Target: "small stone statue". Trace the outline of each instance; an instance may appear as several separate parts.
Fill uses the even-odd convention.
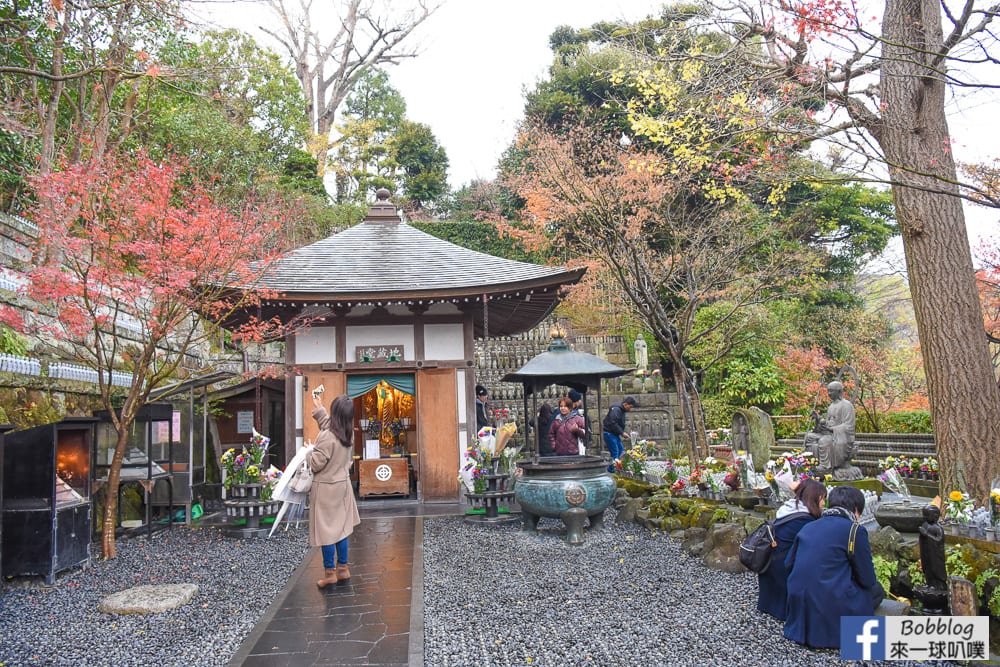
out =
[[[919,529],[919,545],[921,565],[928,588],[947,591],[948,581],[946,566],[944,531],[938,522],[941,514],[940,510],[935,504],[927,504],[922,511],[924,522]]]
[[[922,510],[924,522],[919,529],[919,545],[920,561],[926,584],[914,587],[914,595],[922,604],[926,614],[944,614],[948,605],[948,578],[946,566],[944,531],[938,522],[941,512],[938,506],[932,503],[926,505]]]
[[[635,362],[636,364],[637,370],[648,371],[648,353],[647,344],[640,332],[637,337],[634,343]]]
[[[805,435],[804,446],[818,457],[819,463],[816,471],[821,474],[829,474],[837,481],[855,481],[863,478],[860,469],[851,464],[854,451],[855,425],[855,410],[852,404],[843,397],[844,387],[840,381],[833,381],[826,388],[831,401],[825,418],[821,418],[816,410],[811,411],[815,427]]]

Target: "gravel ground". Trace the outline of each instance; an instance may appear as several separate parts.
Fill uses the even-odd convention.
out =
[[[145,536],[118,541],[118,558],[106,562],[96,558],[88,569],[75,568],[58,575],[55,586],[45,587],[37,580],[15,579],[5,583],[0,597],[0,667],[47,666],[110,666],[133,667],[144,665],[191,667],[226,665],[308,551],[307,531],[278,531],[273,538],[241,540],[224,537],[215,529],[176,528],[154,534],[150,541]],[[200,589],[191,602],[165,613],[146,615],[108,615],[97,612],[97,605],[104,596],[135,586],[162,583],[195,583]]]
[[[561,539],[566,533],[560,521],[542,518],[538,534],[520,533],[520,524],[492,527],[471,525],[458,518],[424,519],[424,666],[431,667],[531,665],[535,667],[582,665],[645,667],[662,666],[846,665],[836,650],[809,650],[782,637],[782,623],[756,610],[757,578],[749,573],[730,574],[707,569],[699,559],[683,554],[676,539],[630,524],[616,524],[609,509],[607,530],[586,535],[583,547],[570,547]],[[907,665],[901,661],[863,664]]]
[[[609,509],[607,529],[588,535],[582,548],[565,545],[562,522],[542,518],[538,535],[520,533],[520,523],[491,527],[471,525],[451,516],[424,519],[424,664],[429,667],[533,665],[538,667],[580,665],[644,667],[730,665],[844,665],[836,651],[811,651],[783,638],[781,623],[755,610],[756,582],[754,575],[721,573],[704,567],[699,559],[682,554],[678,541],[632,524],[618,525]],[[118,542],[118,558],[60,574],[52,588],[19,578],[5,583],[0,596],[0,667],[47,666],[225,666],[308,551],[307,531],[280,531],[270,540],[234,540],[210,528],[174,530]],[[200,590],[190,603],[163,614],[116,616],[95,611],[102,597],[139,584],[195,582]],[[920,663],[886,662],[894,666]]]

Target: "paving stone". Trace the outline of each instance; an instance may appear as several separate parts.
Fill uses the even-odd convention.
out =
[[[185,583],[183,584],[144,585],[117,592],[103,599],[98,606],[98,611],[111,614],[141,614],[158,613],[176,608],[190,601],[198,591],[198,585]]]

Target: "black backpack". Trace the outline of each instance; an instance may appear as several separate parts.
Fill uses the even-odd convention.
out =
[[[758,574],[764,574],[770,565],[773,552],[778,545],[774,533],[774,528],[795,518],[802,513],[795,513],[774,521],[766,521],[748,535],[740,545],[739,554],[740,561],[747,569]]]

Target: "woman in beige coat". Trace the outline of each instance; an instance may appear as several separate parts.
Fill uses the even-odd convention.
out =
[[[325,576],[316,582],[320,588],[351,578],[348,563],[348,539],[360,519],[349,475],[353,459],[352,437],[354,408],[351,400],[345,396],[338,397],[331,404],[329,417],[322,406],[320,397],[312,396],[315,408],[312,414],[320,426],[320,432],[306,459],[315,474],[309,494],[310,516],[310,545],[322,547]]]

